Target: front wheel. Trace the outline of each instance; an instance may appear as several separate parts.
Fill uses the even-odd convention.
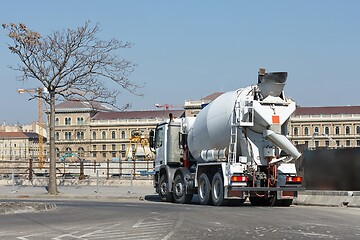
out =
[[[173,193],[174,201],[177,203],[183,204],[186,203],[190,203],[192,199],[193,195],[194,194],[187,194],[186,191],[186,186],[185,181],[183,175],[180,174],[175,177],[173,185]]]
[[[173,199],[173,195],[168,189],[169,182],[167,177],[165,174],[161,176],[159,184],[159,195],[162,201],[167,202],[171,202]]]
[[[214,176],[212,182],[212,188],[211,193],[213,205],[218,206],[219,206],[223,205],[225,201],[224,198],[224,187],[222,175],[220,172],[217,172]]]
[[[200,204],[203,205],[207,205],[211,203],[211,186],[210,181],[207,175],[208,174],[202,173],[199,178],[198,183],[199,181],[198,191],[198,195]]]

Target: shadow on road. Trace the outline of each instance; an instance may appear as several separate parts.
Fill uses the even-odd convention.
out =
[[[161,202],[161,200],[159,196],[160,195],[154,194],[150,195],[146,195],[145,198],[146,201],[155,202]]]
[[[221,207],[254,207],[249,203],[251,202],[246,201],[246,202],[242,204],[237,201],[228,201],[226,205],[225,205]],[[154,194],[152,195],[146,195],[144,199],[147,201],[152,202],[162,202],[159,196],[160,195]],[[199,200],[197,195],[194,195],[192,200],[190,204],[191,205],[200,205]]]

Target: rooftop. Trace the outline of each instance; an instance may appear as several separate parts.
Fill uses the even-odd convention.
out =
[[[38,135],[37,133],[29,132],[0,132],[0,138],[13,139],[17,139],[15,138],[22,139],[38,139]]]
[[[115,111],[116,109],[106,104],[98,102],[84,101],[77,101],[74,100],[70,101],[65,101],[61,103],[57,104],[55,108],[57,112],[66,111],[91,111],[95,110],[106,111]]]
[[[295,112],[294,113],[295,116],[304,115],[330,115],[349,114],[360,114],[360,106],[336,106],[316,107],[303,107],[297,106],[297,108]]]
[[[184,114],[184,110],[150,110],[148,111],[132,111],[110,112],[100,112],[96,113],[92,119],[93,120],[106,120],[127,119],[149,119],[164,118],[168,118],[170,113],[172,113],[174,117],[178,118],[179,117]]]

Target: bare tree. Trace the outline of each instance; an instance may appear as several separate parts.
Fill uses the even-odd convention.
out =
[[[11,68],[21,73],[21,80],[25,81],[30,79],[34,79],[39,81],[47,94],[43,94],[42,97],[49,106],[49,125],[50,153],[49,186],[48,190],[49,194],[57,194],[56,175],[55,125],[55,101],[58,99],[97,101],[114,105],[120,91],[111,89],[105,85],[105,82],[113,82],[120,86],[120,89],[125,89],[134,94],[141,95],[137,93],[139,86],[128,79],[129,74],[134,70],[135,64],[116,55],[117,50],[131,47],[131,43],[119,41],[114,39],[108,41],[100,40],[96,37],[99,31],[99,25],[91,26],[89,20],[83,26],[73,29],[65,29],[61,31],[55,31],[48,35],[43,37],[37,32],[30,30],[22,23],[16,24],[12,23],[8,24],[2,24],[3,28],[8,31],[8,36],[12,39],[13,43],[8,45],[9,50],[19,57],[21,64]]]

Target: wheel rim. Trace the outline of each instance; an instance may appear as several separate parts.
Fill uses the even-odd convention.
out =
[[[216,180],[214,184],[213,191],[213,195],[216,200],[219,199],[220,193],[220,184],[219,180]]]
[[[180,197],[183,196],[183,191],[184,187],[183,189],[183,184],[182,182],[178,182],[175,186],[175,192],[176,196]]]
[[[163,196],[165,196],[167,193],[167,183],[165,182],[163,182],[160,187],[160,191]]]
[[[202,181],[200,184],[200,190],[199,192],[200,198],[204,199],[206,195],[206,191],[205,193],[206,189],[205,185],[206,187],[205,181]]]

